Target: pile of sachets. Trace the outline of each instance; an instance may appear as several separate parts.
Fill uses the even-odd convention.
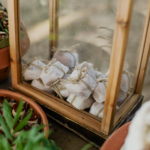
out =
[[[31,85],[39,89],[52,94],[57,94],[58,97],[68,102],[78,109],[83,110],[90,108],[89,112],[94,115],[98,117],[102,118],[106,93],[107,85],[108,82],[109,70],[105,75],[98,71],[94,69],[92,64],[87,62],[78,63],[78,55],[74,49],[76,48],[73,46],[68,50],[62,49],[64,50],[56,50],[53,59],[50,61],[41,60],[35,56],[30,62],[23,66],[23,77],[25,81],[32,81]],[[120,104],[127,98],[130,85],[130,73],[124,70],[122,76],[119,94],[116,109],[119,109]]]

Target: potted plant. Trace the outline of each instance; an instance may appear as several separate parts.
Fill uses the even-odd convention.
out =
[[[24,102],[28,103],[30,107],[31,108],[35,111],[34,112],[40,116],[42,124],[44,125],[48,125],[48,121],[45,113],[39,105],[29,98],[19,93],[6,90],[0,90],[0,106],[1,108],[1,101],[3,101],[1,98],[1,97],[5,97],[8,98],[13,99],[17,102],[21,101],[20,100],[20,98],[22,98]],[[43,128],[45,129],[44,130],[44,131],[46,135],[47,130],[49,130],[49,127],[47,126]]]
[[[21,94],[5,90],[0,90],[0,141],[0,149],[11,150],[40,150],[61,150],[60,148],[56,146],[55,142],[52,140],[48,140],[47,136],[48,137],[52,131],[53,130],[49,130],[48,123],[46,116],[42,109],[34,102],[28,98]],[[23,130],[27,124],[32,122],[33,123],[32,117],[35,116],[32,110],[30,109],[31,111],[25,115],[25,116],[21,121],[20,119],[24,111],[25,103],[23,102],[29,103],[30,107],[34,108],[34,112],[38,113],[40,115],[43,125],[37,126],[32,126],[32,128],[28,130],[27,131]],[[86,150],[92,146],[92,144],[88,144],[82,148],[82,150]],[[14,110],[16,106],[18,106],[16,112],[14,115]],[[23,101],[19,99],[22,97]],[[40,130],[42,130],[43,128],[44,132]],[[5,98],[3,97],[1,96],[5,96]]]
[[[26,116],[26,117],[17,124],[20,115],[23,107],[23,101],[21,100],[19,104],[19,106],[17,110],[16,115],[13,119],[11,109],[7,100],[6,98],[3,103],[2,113],[0,115],[0,123],[1,127],[0,132],[0,149],[11,150],[32,150],[36,149],[41,150],[47,150],[51,149],[52,150],[56,150],[61,149],[57,147],[54,141],[50,140],[50,142],[44,135],[46,134],[43,132],[39,132],[45,127],[43,126],[38,126],[40,127],[35,126],[33,127],[28,131],[26,131],[22,130],[25,125],[27,124],[33,113],[32,112],[31,110]],[[51,134],[51,130],[49,131],[47,130],[46,137],[50,132]]]
[[[10,57],[9,52],[10,54],[9,49],[9,23],[8,18],[7,9],[3,7],[3,6],[0,2],[0,82],[4,81],[8,77],[10,70]],[[21,38],[21,56],[23,56],[27,51],[30,45],[30,41],[24,24],[23,22],[20,23],[21,29],[20,28]]]

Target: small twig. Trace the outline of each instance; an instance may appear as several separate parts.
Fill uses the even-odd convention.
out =
[[[114,32],[114,30],[106,27],[99,27],[99,29],[103,29],[108,30],[112,32]]]
[[[102,48],[106,47],[110,48],[112,47],[107,45],[103,45],[98,48]]]
[[[112,41],[112,39],[108,37],[102,36],[98,36],[95,38],[99,38],[107,40]]]

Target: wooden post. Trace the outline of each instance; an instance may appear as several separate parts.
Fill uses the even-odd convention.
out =
[[[11,72],[13,72],[11,76],[12,76],[12,85],[15,87],[19,82],[20,84],[21,74],[21,65],[20,48],[20,9],[19,0],[7,0],[8,10],[9,27],[9,35],[10,41],[9,39],[10,45],[10,52],[11,68]]]
[[[142,41],[141,49],[139,57],[138,68],[137,66],[136,81],[137,81],[136,84],[137,82],[136,87],[136,93],[141,94],[143,85],[146,72],[147,68],[148,60],[149,60],[150,48],[150,1],[149,3],[149,7],[147,16],[146,21],[144,32],[143,38]]]
[[[59,0],[50,0],[50,38],[49,36],[50,40],[50,48],[49,46],[50,50],[50,58],[54,57],[53,56],[53,52],[51,51],[53,47],[57,47],[58,45],[58,41],[59,25]]]
[[[106,94],[105,104],[102,122],[101,132],[107,135],[108,135],[111,130],[112,126],[113,128],[113,123],[116,110],[116,106],[118,97],[121,79],[124,61],[127,44],[129,30],[131,17],[133,5],[133,0],[119,0],[119,4],[117,14],[116,24],[114,36],[113,41],[112,54],[110,64],[110,71],[108,80],[108,84]]]

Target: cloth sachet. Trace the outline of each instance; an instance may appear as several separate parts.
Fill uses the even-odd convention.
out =
[[[95,69],[95,73],[96,79],[104,78],[104,75],[100,72],[96,70]]]
[[[100,78],[96,80],[98,84],[97,85],[94,91],[93,90],[93,94],[92,94],[95,100],[99,103],[104,102],[105,100],[106,93],[108,81],[109,71],[105,74],[104,78]],[[128,91],[130,86],[130,73],[129,76],[127,72],[126,74],[124,70],[122,76],[121,81],[119,92],[117,106],[118,104],[117,108],[119,107],[122,102],[126,99],[128,95]]]
[[[96,102],[100,103],[105,101],[106,92],[107,88],[108,80],[107,78],[100,78],[95,81],[97,81],[97,85],[92,94],[93,98],[97,101]]]
[[[34,80],[34,79],[38,79],[42,71],[42,69],[47,65],[41,61],[41,60],[36,57],[34,58],[32,58],[32,60],[23,66],[23,77],[25,81]]]
[[[86,99],[82,97],[78,97],[72,94],[68,97],[67,101],[73,105],[75,107],[80,110],[83,110],[87,108],[90,108],[93,103],[94,103],[94,99],[90,96],[90,97]]]
[[[42,83],[41,79],[35,79],[37,80],[33,80],[31,84],[33,86],[41,90],[51,94],[54,94],[54,92],[50,86],[46,86]]]
[[[76,49],[78,45],[75,45],[73,46],[68,49],[67,48],[65,49],[53,49],[53,51],[56,51],[53,57],[53,59],[55,59],[60,62],[64,65],[70,68],[73,68],[78,65],[78,53],[76,53]]]
[[[88,75],[86,71],[85,72],[82,70],[74,70],[69,79],[67,79],[68,84],[67,82],[65,85],[65,86],[69,92],[70,93],[80,97],[84,97],[86,99],[89,97],[95,88],[97,84],[95,80]]]
[[[121,78],[120,89],[125,92],[128,92],[128,90],[130,86],[130,80],[131,76],[130,73],[125,70],[123,70],[122,77]],[[108,78],[109,74],[109,70],[105,75],[105,78]]]
[[[52,89],[54,90],[61,99],[66,98],[68,98],[70,94],[68,90],[67,90],[65,86],[66,82],[65,78],[66,80],[69,76],[70,78],[70,74],[66,74],[63,79],[56,83],[57,84],[52,85]]]
[[[104,106],[104,102],[99,102],[101,103],[95,102],[94,102],[90,109],[89,113],[93,114],[93,115],[98,117],[101,118],[103,117]],[[117,110],[121,109],[119,107],[119,103],[120,101],[117,102],[116,110]],[[126,98],[125,96],[123,100]],[[120,94],[120,92],[118,93]],[[123,97],[124,96],[122,96],[122,97]],[[120,96],[120,97],[121,97],[121,96]]]
[[[65,76],[69,69],[69,68],[65,66],[58,61],[54,60],[53,60],[45,66],[42,71],[40,75],[40,79],[41,79],[44,85],[49,86],[52,84],[55,84],[53,83],[57,82]]]
[[[83,74],[84,73],[86,72],[91,78],[95,80],[96,79],[96,75],[94,69],[93,70],[93,65],[91,63],[87,63],[85,60],[84,62],[75,67],[75,68],[71,75],[73,78],[78,78],[78,71],[81,70]]]
[[[90,109],[89,113],[93,114],[93,115],[98,117],[101,118],[103,117],[104,103],[102,102],[103,103],[94,102]]]

